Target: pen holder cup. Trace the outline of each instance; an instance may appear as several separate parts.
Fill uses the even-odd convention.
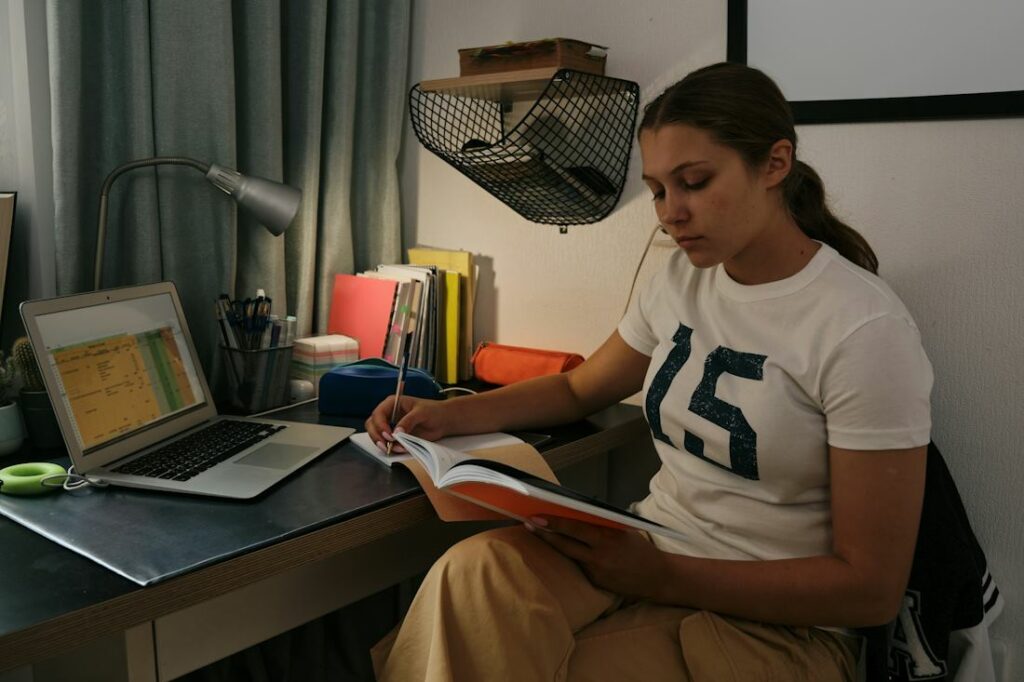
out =
[[[228,388],[228,404],[231,410],[246,414],[256,413],[285,405],[288,400],[288,385],[293,347],[289,345],[259,350],[245,350],[221,346],[225,359]]]

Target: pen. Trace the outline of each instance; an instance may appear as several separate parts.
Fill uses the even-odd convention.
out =
[[[406,334],[401,362],[399,366],[395,396],[395,401],[390,420],[390,425],[393,430],[399,411],[399,406],[403,391],[404,377],[408,363],[410,347],[411,334]],[[386,450],[386,455],[391,456],[394,441],[392,440],[387,443]]]

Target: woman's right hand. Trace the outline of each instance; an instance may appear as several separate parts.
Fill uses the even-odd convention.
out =
[[[393,428],[432,441],[451,433],[446,418],[450,407],[445,405],[446,401],[423,399],[406,396],[401,397],[395,424],[390,424],[395,398],[393,394],[380,403],[365,422],[365,427],[373,442],[385,449],[388,442],[393,440]],[[400,444],[396,442],[392,450],[404,451]]]

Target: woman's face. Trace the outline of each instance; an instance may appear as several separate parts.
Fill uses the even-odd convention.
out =
[[[728,262],[740,256],[764,236],[774,217],[779,201],[770,196],[768,189],[778,183],[767,170],[751,169],[735,150],[717,143],[703,130],[683,124],[671,124],[642,131],[639,141],[642,156],[643,178],[652,193],[657,216],[667,232],[686,252],[692,264],[701,268]]]

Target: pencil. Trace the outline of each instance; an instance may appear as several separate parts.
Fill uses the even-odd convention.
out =
[[[395,394],[395,401],[390,420],[390,425],[393,430],[399,411],[399,406],[403,391],[404,379],[408,363],[411,343],[410,342],[412,335],[407,333],[403,343],[404,347],[397,377],[397,384]],[[392,440],[387,443],[386,450],[386,455],[391,456],[394,441]]]

